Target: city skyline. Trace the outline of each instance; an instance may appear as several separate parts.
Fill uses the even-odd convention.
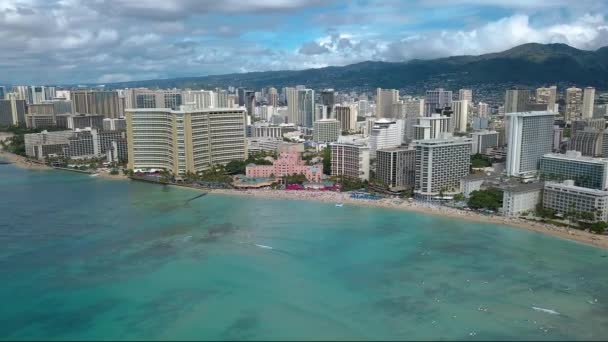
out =
[[[109,1],[87,2],[78,0],[50,1],[10,1],[0,5],[0,50],[2,81],[11,84],[94,83],[274,70],[290,70],[344,65],[368,60],[389,61],[404,61],[416,58],[427,59],[457,55],[473,55],[501,51],[525,43],[565,43],[577,48],[593,50],[608,44],[606,21],[607,5],[601,2],[583,1],[576,2],[554,1],[550,3],[535,1],[427,1],[389,2],[363,1],[348,3],[341,1],[252,1],[245,4],[229,1],[218,3],[178,0],[166,1],[161,4],[153,1]]]

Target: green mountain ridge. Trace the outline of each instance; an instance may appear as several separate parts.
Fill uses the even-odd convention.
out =
[[[372,89],[378,87],[402,89],[408,87],[438,84],[465,86],[491,84],[516,84],[527,85],[550,84],[561,82],[585,86],[594,86],[601,89],[608,88],[608,47],[603,47],[595,51],[580,50],[564,44],[548,44],[528,43],[500,52],[475,56],[471,55],[456,56],[427,60],[416,59],[405,62],[366,61],[339,67],[333,66],[315,69],[255,72],[127,82],[105,84],[109,88],[137,87],[162,88],[207,88],[233,86],[257,88],[268,86],[282,87],[302,84],[315,89],[325,88],[350,89],[358,87]]]

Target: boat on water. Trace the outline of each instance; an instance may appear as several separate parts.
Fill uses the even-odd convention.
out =
[[[96,177],[100,175],[98,173],[94,173],[89,175],[92,177]]]
[[[334,205],[337,207],[343,207],[344,204],[342,203],[338,203]]]

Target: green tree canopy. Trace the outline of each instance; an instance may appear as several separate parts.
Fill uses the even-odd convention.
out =
[[[468,201],[468,206],[475,209],[483,209],[496,210],[502,206],[502,201],[503,193],[500,189],[494,188],[489,188],[485,190],[477,190],[472,192]]]

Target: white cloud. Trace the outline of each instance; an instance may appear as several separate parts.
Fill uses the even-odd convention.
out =
[[[118,73],[113,73],[111,74],[105,74],[98,78],[97,81],[99,83],[125,82],[133,80],[132,76],[126,74]]]
[[[584,49],[595,49],[608,44],[608,23],[605,18],[605,2],[585,0],[572,1],[508,0],[453,0],[410,1],[404,13],[402,1],[384,1],[370,0],[344,3],[340,6],[333,6],[334,0],[204,0],[111,0],[0,0],[0,74],[3,82],[22,83],[106,82],[181,76],[230,73],[243,70],[254,71],[307,68],[349,64],[367,60],[401,61],[416,58],[424,59],[454,55],[496,52],[529,42],[553,43],[560,42]],[[450,21],[447,26],[429,19],[430,7],[437,7],[450,16],[450,6],[496,7],[508,14],[498,20],[486,21],[474,11],[459,11],[463,24],[459,29]],[[320,33],[315,37],[307,36],[310,31]],[[559,10],[556,4],[567,6]]]
[[[541,43],[564,43],[580,49],[597,49],[605,44],[608,33],[607,25],[602,16],[596,16],[586,15],[568,24],[558,24],[541,27],[531,26],[530,19],[527,15],[519,14],[492,22],[470,30],[439,31],[405,37],[398,41],[390,43],[388,49],[383,55],[386,60],[405,60],[415,58],[424,58],[424,59],[454,55],[474,55],[500,51],[522,44],[534,42]]]

